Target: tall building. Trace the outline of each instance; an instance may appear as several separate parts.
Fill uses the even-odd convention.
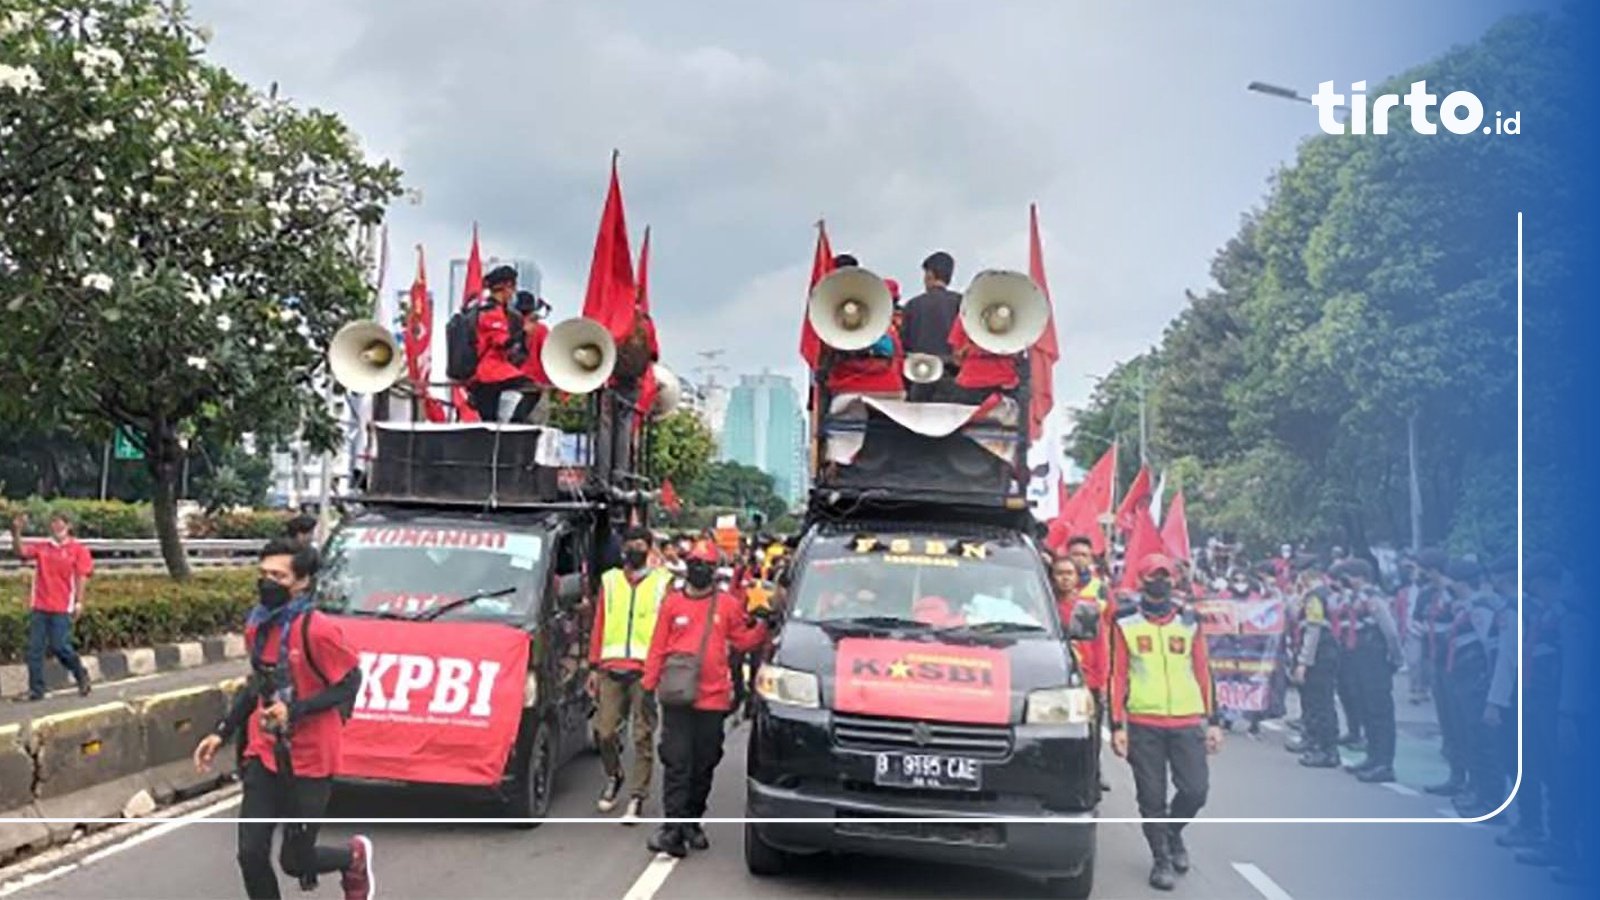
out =
[[[764,372],[759,375],[743,375],[729,394],[720,445],[722,458],[761,469],[773,477],[777,494],[792,505],[797,505],[804,499],[807,488],[805,419],[799,396],[788,377]]]

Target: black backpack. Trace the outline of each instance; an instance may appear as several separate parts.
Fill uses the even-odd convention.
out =
[[[311,619],[313,612],[309,611],[300,616],[300,637],[305,660],[312,672],[323,684],[324,689],[332,687],[334,683],[330,680],[317,663],[313,655],[309,632]],[[335,708],[342,721],[348,721],[353,713],[355,702],[359,695],[359,690],[342,704]]]
[[[477,336],[479,315],[483,307],[479,302],[453,314],[446,324],[447,361],[446,374],[449,379],[460,382],[472,381],[478,368]],[[522,314],[508,308],[506,312],[509,327],[510,345],[507,349],[507,357],[512,364],[520,366],[527,359],[527,347]]]

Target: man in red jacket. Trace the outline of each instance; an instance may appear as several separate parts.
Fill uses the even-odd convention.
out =
[[[699,657],[697,689],[692,703],[677,706],[658,694],[662,709],[659,755],[663,766],[663,808],[665,816],[676,821],[664,823],[646,842],[649,849],[682,858],[689,848],[704,850],[710,845],[701,826],[693,821],[704,814],[714,772],[723,754],[724,720],[734,704],[729,654],[754,650],[766,638],[765,622],[747,619],[746,610],[730,593],[716,589],[717,550],[709,541],[700,541],[689,555],[684,585],[669,592],[660,607],[642,682],[646,691],[657,692],[669,656]]]
[[[498,266],[484,278],[488,293],[477,312],[476,331],[477,367],[468,392],[472,406],[484,422],[500,421],[499,404],[502,392],[531,388],[531,382],[521,370],[528,351],[522,318],[511,306],[517,287],[516,270],[509,266]],[[532,406],[535,398],[522,400],[511,420],[518,421]]]

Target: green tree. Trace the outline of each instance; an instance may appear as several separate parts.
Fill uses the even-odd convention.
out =
[[[650,438],[650,456],[651,472],[658,480],[671,481],[677,489],[692,484],[702,477],[716,451],[715,437],[698,415],[688,411],[680,410],[654,423]]]
[[[761,512],[769,522],[776,520],[786,512],[788,504],[775,492],[775,483],[771,475],[757,468],[730,461],[719,461],[709,465],[701,477],[690,484],[682,494],[694,506],[704,508],[715,507],[740,512]]]
[[[176,525],[176,494],[186,438],[229,447],[246,431],[269,437],[300,428],[320,450],[338,438],[319,386],[322,349],[338,326],[370,311],[371,297],[355,236],[380,221],[385,203],[399,192],[399,171],[366,161],[349,129],[332,114],[297,109],[271,92],[256,92],[203,58],[204,37],[178,5],[126,0],[37,0],[0,18],[0,184],[0,294],[8,324],[0,333],[0,420],[52,413],[42,427],[64,426],[93,441],[104,440],[114,424],[131,428],[144,445],[163,555],[174,578],[189,574]]]

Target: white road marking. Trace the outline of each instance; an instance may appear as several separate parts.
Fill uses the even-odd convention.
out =
[[[1382,787],[1402,796],[1413,797],[1421,796],[1419,792],[1403,784],[1390,782],[1391,783],[1383,783]]]
[[[14,880],[0,884],[0,898],[7,897],[42,883],[53,880],[116,854],[172,832],[195,822],[225,811],[240,804],[240,795],[236,794],[225,799],[183,816],[164,821],[158,818],[147,820],[151,826],[135,832],[126,839],[99,849],[76,861],[43,871],[27,873]]]
[[[197,821],[225,811],[240,804],[242,795],[236,795],[185,816],[142,831],[123,841],[98,850],[84,857],[78,863],[83,866],[87,866],[126,850],[163,836]]]
[[[1236,862],[1231,864],[1239,874],[1253,886],[1260,895],[1268,900],[1293,900],[1293,897],[1257,866],[1253,864]]]
[[[652,860],[624,896],[622,900],[651,900],[664,884],[668,876],[672,872],[679,860],[669,855],[658,853]]]

